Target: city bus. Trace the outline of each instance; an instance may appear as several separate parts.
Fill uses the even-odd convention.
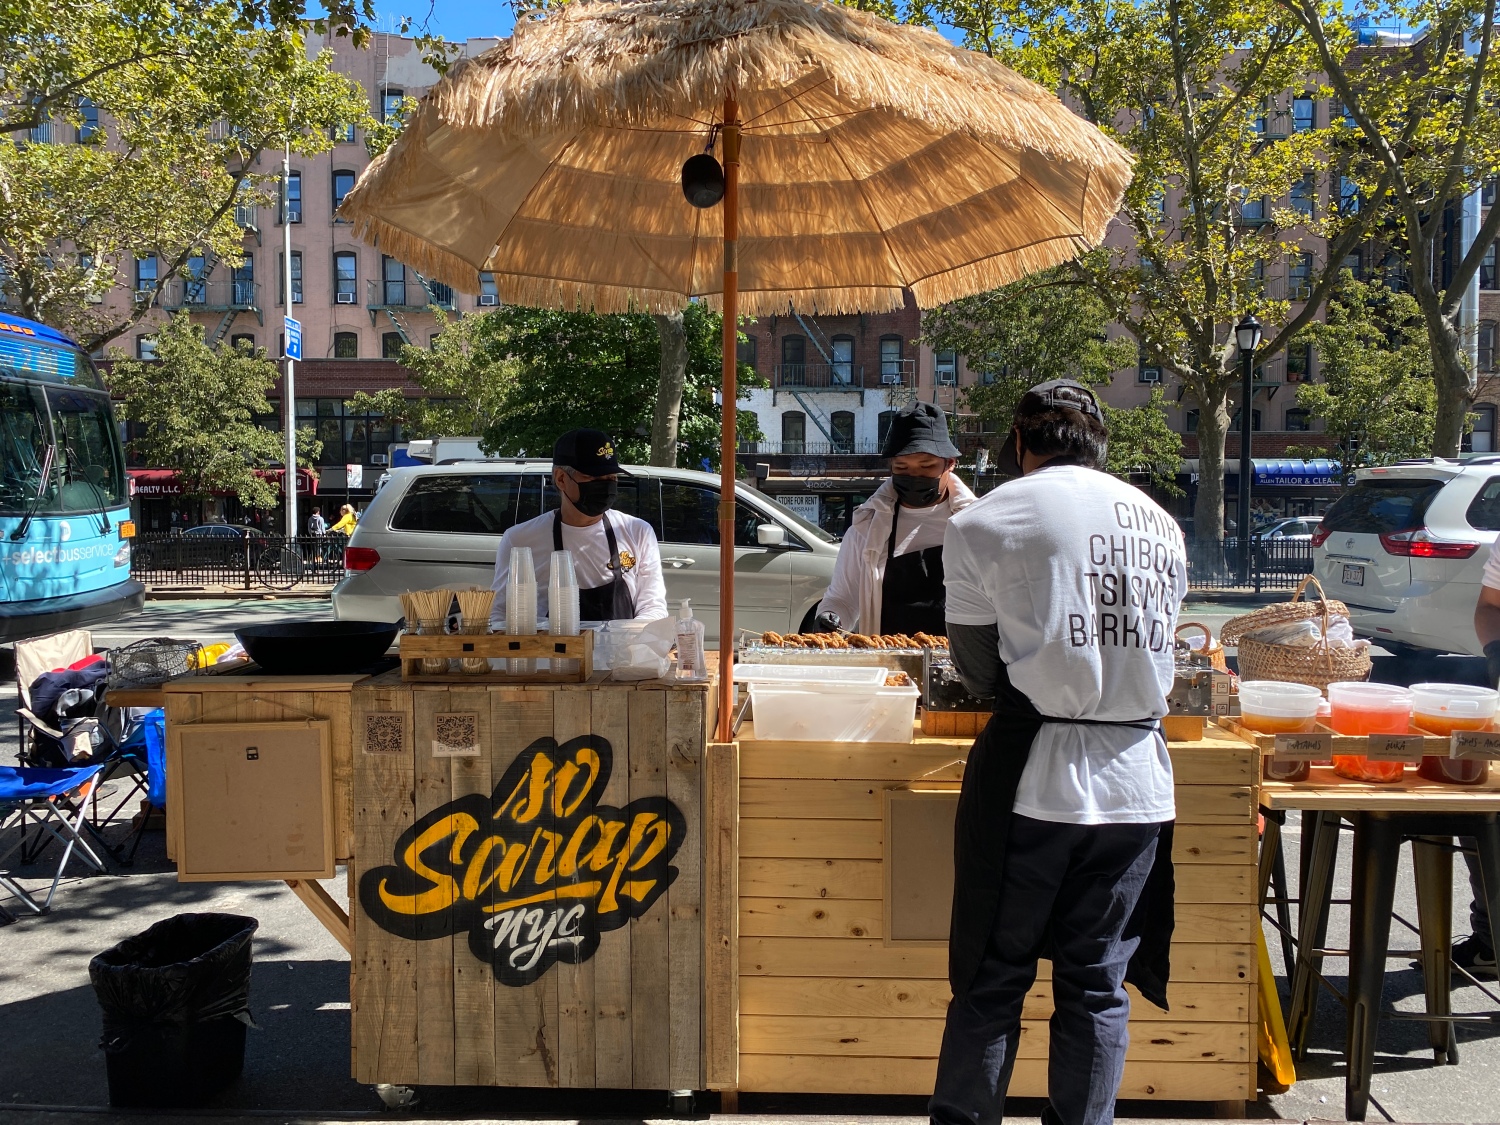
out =
[[[130,577],[130,538],[134,535],[122,445],[108,393],[93,362],[70,338],[41,324],[0,313],[0,642],[20,640],[112,621],[142,608],[145,588]]]

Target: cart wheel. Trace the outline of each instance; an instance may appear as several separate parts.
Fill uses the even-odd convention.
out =
[[[678,1090],[669,1092],[669,1115],[675,1118],[688,1118],[694,1116],[696,1110],[695,1093],[690,1090]]]
[[[417,1091],[413,1088],[408,1086],[383,1083],[377,1083],[374,1087],[375,1092],[382,1102],[387,1110],[405,1110],[415,1108],[420,1101]]]

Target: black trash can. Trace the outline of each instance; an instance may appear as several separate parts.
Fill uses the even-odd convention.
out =
[[[251,938],[259,923],[253,918],[224,914],[187,914],[164,920],[91,959],[89,974],[103,1013],[103,1039],[111,1105],[118,1107],[185,1107],[205,1104],[238,1076],[243,1067],[251,965]]]

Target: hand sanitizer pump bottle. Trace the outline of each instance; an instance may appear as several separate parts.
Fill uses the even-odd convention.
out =
[[[705,627],[702,621],[694,618],[689,599],[682,599],[676,625],[677,667],[676,679],[688,681],[702,681],[707,679],[704,645]]]

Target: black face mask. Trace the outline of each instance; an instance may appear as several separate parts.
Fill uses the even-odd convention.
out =
[[[578,498],[573,501],[574,505],[583,515],[591,517],[600,516],[613,507],[618,495],[618,482],[613,479],[601,479],[590,481],[573,481],[579,492]]]
[[[891,476],[893,487],[901,503],[906,506],[916,508],[923,508],[931,506],[939,500],[941,491],[941,478],[904,475],[898,474]]]

